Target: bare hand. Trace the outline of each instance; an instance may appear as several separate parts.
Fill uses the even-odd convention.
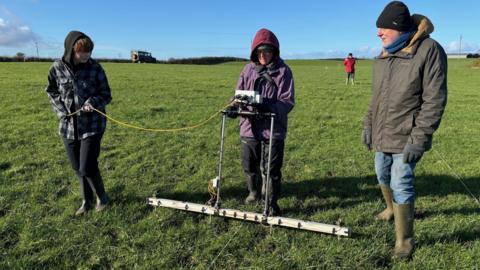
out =
[[[90,112],[94,111],[93,105],[92,107],[90,104],[85,104],[82,108],[82,110],[86,112]]]

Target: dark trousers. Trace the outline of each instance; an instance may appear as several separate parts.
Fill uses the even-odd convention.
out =
[[[247,178],[247,183],[254,181],[263,181],[262,189],[262,193],[264,196],[268,163],[269,140],[256,140],[255,138],[251,138],[241,137],[242,159],[242,165]],[[281,188],[281,180],[282,176],[281,169],[283,164],[284,148],[284,140],[272,140],[272,151],[270,169],[270,173],[271,185],[269,186],[270,200],[276,202],[280,196]]]
[[[347,79],[351,79],[354,80],[355,78],[355,73],[353,72],[347,72]]]
[[[97,134],[81,140],[75,140],[63,139],[65,147],[70,163],[78,178],[80,183],[80,191],[82,194],[83,198],[87,203],[91,203],[94,198],[93,196],[95,192],[97,197],[102,198],[105,196],[105,190],[98,166],[98,159],[100,152],[100,145],[103,134]]]

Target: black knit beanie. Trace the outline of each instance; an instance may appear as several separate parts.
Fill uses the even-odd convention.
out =
[[[398,31],[403,32],[407,31],[411,29],[413,24],[408,7],[402,2],[398,1],[392,1],[386,6],[378,18],[375,25],[379,28],[393,29]]]

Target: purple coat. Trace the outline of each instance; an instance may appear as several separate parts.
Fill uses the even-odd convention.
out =
[[[284,63],[282,59],[278,57],[275,64],[277,68],[270,75],[274,82],[263,81],[261,88],[261,94],[264,102],[268,102],[270,111],[277,114],[274,124],[273,138],[282,140],[286,138],[288,119],[288,114],[294,106],[294,84],[292,72],[288,66]],[[240,137],[246,137],[255,138],[259,140],[268,139],[270,135],[270,118],[240,117]],[[259,75],[255,69],[256,63],[252,62],[245,66],[237,83],[236,89],[243,90],[254,90],[254,84]]]

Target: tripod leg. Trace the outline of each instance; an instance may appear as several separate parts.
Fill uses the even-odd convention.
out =
[[[216,198],[215,207],[217,210],[220,206],[220,190],[222,178],[222,167],[223,163],[224,145],[225,129],[225,125],[226,115],[222,114],[221,128],[220,141],[220,151],[219,155],[218,174],[217,193]]]
[[[271,192],[271,179],[270,175],[271,165],[272,145],[273,141],[274,121],[274,116],[272,115],[271,114],[270,133],[268,151],[267,169],[267,173],[265,187],[265,203],[264,214],[263,212],[264,217],[268,217],[269,213]]]

